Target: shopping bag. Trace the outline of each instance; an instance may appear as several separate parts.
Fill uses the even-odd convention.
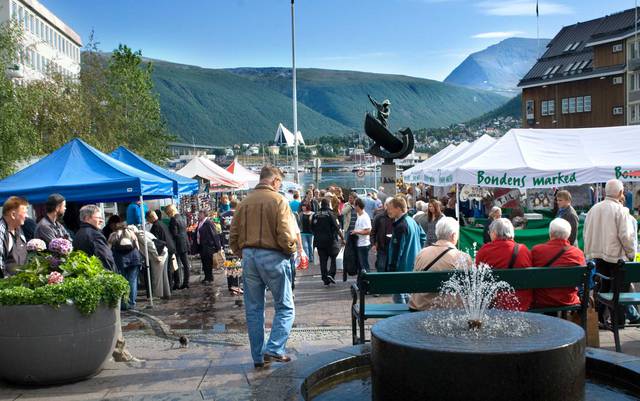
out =
[[[221,250],[213,254],[213,268],[218,269],[222,269],[224,266],[225,258],[225,254],[223,250]]]
[[[344,248],[341,248],[336,258],[336,265],[337,271],[341,271],[343,270],[344,252]]]

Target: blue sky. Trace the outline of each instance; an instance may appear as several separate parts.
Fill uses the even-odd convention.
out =
[[[468,55],[510,36],[536,38],[535,0],[296,0],[296,56],[298,66],[401,74],[441,80]],[[256,66],[291,66],[290,27],[290,0],[39,0],[72,27],[86,41],[93,28],[102,51],[113,50],[120,42],[142,51],[144,56],[212,68]],[[553,37],[561,27],[634,7],[634,0],[540,0],[540,37]]]

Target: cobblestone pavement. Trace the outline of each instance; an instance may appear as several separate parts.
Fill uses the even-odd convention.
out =
[[[122,363],[108,362],[103,371],[91,379],[67,385],[36,388],[24,388],[0,383],[0,400],[77,401],[108,400],[112,401],[209,400],[261,400],[255,388],[274,368],[262,370],[254,369],[249,352],[241,297],[231,295],[226,287],[226,281],[222,273],[216,273],[214,286],[201,285],[197,272],[198,266],[195,262],[190,289],[176,292],[170,300],[156,300],[153,308],[147,308],[148,304],[143,294],[139,300],[138,311],[122,313],[123,329],[128,348],[141,362]],[[288,352],[294,358],[301,358],[319,352],[351,345],[350,313],[351,297],[349,287],[354,278],[343,284],[340,271],[337,285],[326,288],[319,279],[319,266],[311,266],[309,270],[298,273],[296,288],[296,320],[288,345]],[[624,352],[640,356],[640,329],[628,328],[621,332]],[[601,347],[613,351],[613,339],[610,333],[600,332]],[[181,348],[178,339],[181,335],[187,337],[189,341],[187,348]],[[389,297],[372,298],[370,302],[390,302]],[[269,303],[266,321],[269,325],[273,312]]]

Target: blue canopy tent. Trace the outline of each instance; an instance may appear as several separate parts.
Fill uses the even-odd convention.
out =
[[[30,166],[0,181],[0,202],[4,202],[10,196],[22,196],[32,203],[43,203],[51,193],[60,193],[68,201],[96,202],[141,200],[141,213],[144,214],[142,202],[144,198],[153,199],[173,197],[173,182],[130,166],[103,153],[79,139],[75,138],[57,150]],[[147,279],[150,303],[153,307],[150,272],[147,263]],[[145,246],[145,261],[149,260],[147,247]],[[144,231],[145,239],[146,244],[146,231]]]
[[[174,196],[195,194],[198,190],[198,184],[197,180],[191,179],[163,168],[145,159],[123,146],[121,146],[109,154],[110,156],[133,167],[146,172],[169,180],[173,182],[173,186]]]
[[[25,197],[31,203],[43,203],[51,193],[60,193],[68,201],[100,202],[107,201],[125,201],[136,200],[142,197],[149,199],[173,197],[173,182],[130,166],[97,150],[80,139],[76,138],[32,165],[0,181],[0,203],[13,195]]]

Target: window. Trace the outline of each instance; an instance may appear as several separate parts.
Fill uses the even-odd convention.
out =
[[[591,112],[591,96],[584,96],[584,111],[587,112]]]
[[[567,66],[564,71],[564,72],[568,72],[569,71],[573,68],[576,63],[577,62],[572,62],[571,64],[567,65]]]
[[[571,114],[576,112],[576,98],[569,98],[569,113]]]
[[[24,7],[20,6],[18,8],[18,22],[22,22],[23,20],[23,8]]]
[[[623,45],[621,44],[614,44],[612,47],[612,51],[613,53],[622,52],[623,50]]]
[[[562,66],[563,65],[559,65],[555,66],[553,70],[552,69],[551,74],[555,74]]]
[[[574,71],[578,69],[578,67],[580,67],[582,63],[583,62],[579,61],[575,63],[571,69],[571,71]]]
[[[623,115],[623,107],[617,106],[615,108],[614,106],[612,112],[613,114],[614,115]]]
[[[547,100],[548,106],[548,115],[552,116],[555,115],[555,100],[549,100],[548,102]]]
[[[638,53],[639,47],[637,42],[630,45],[630,57],[631,59],[635,59],[638,58]]]
[[[635,91],[640,90],[640,72],[634,72],[634,73],[630,75],[630,89],[631,91]]]
[[[640,122],[640,104],[629,105],[630,122],[636,122],[634,123]]]
[[[30,31],[35,34],[35,20],[34,15],[30,13],[29,16]]]
[[[618,77],[613,77],[613,85],[618,85],[623,83],[623,81],[622,76],[616,76]]]
[[[15,2],[13,0],[11,3],[11,14],[12,18],[16,19],[18,14],[17,6]]]
[[[541,104],[541,115],[543,116],[547,116],[548,114],[547,101],[542,101]]]
[[[574,44],[575,43],[570,43],[565,47],[564,52],[569,51],[570,51],[572,47]]]
[[[576,100],[576,112],[578,113],[582,113],[584,110],[584,98],[582,97],[577,97]]]
[[[570,50],[572,51],[577,49],[582,42],[580,41],[575,43],[574,43]]]
[[[554,66],[550,67],[545,71],[543,75],[548,75],[554,67],[552,67]]]
[[[563,100],[562,98],[562,114],[568,114],[568,98],[564,98]]]

